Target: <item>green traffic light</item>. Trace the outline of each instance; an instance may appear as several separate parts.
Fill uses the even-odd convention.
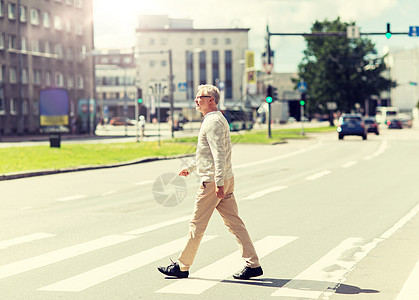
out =
[[[305,101],[301,100],[300,103],[301,106],[304,106],[305,105]]]
[[[141,98],[140,98],[137,100],[139,104],[142,104],[143,103],[143,99]]]
[[[385,35],[387,39],[390,39],[392,35],[391,32],[387,32]]]
[[[272,103],[273,99],[272,97],[268,96],[266,98],[266,102],[268,103]]]

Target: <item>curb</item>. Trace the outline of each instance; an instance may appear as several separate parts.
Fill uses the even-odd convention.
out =
[[[25,171],[12,173],[0,174],[0,181],[10,180],[24,178],[47,175],[72,172],[102,169],[119,167],[137,164],[162,160],[176,159],[181,158],[195,156],[195,154],[181,154],[179,155],[170,156],[152,157],[145,157],[135,160],[124,162],[106,165],[96,165],[75,167],[71,168],[55,169],[51,169],[31,171]]]

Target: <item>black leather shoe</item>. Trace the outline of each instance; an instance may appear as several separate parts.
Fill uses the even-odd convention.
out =
[[[243,270],[238,273],[237,273],[232,276],[236,279],[248,279],[252,277],[256,277],[262,275],[263,273],[263,271],[261,267],[260,266],[255,268],[253,268],[246,266]]]
[[[162,273],[168,276],[173,276],[179,278],[187,278],[189,275],[189,271],[181,271],[178,263],[173,261],[171,262],[173,263],[166,267],[158,267],[158,270]]]

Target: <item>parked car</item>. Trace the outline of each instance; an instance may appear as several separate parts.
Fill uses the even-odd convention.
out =
[[[110,125],[119,126],[123,125],[132,126],[134,125],[134,121],[133,123],[129,118],[119,117],[113,117],[109,122]]]
[[[406,114],[399,114],[400,121],[402,122],[402,126],[408,128],[412,128],[412,117]]]
[[[402,121],[401,120],[397,118],[393,118],[393,119],[387,121],[388,128],[391,129],[402,129],[403,127]]]
[[[339,119],[339,124],[337,128],[338,136],[339,140],[341,140],[346,136],[350,135],[361,136],[363,140],[367,140],[367,129],[364,122],[362,115],[358,114],[343,114]]]
[[[372,132],[376,134],[377,135],[379,135],[379,127],[377,122],[376,121],[375,117],[365,117],[364,120],[365,125],[367,128],[367,132]]]

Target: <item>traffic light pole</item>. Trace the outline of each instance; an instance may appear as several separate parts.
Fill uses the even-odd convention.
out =
[[[268,103],[268,138],[270,139],[272,138],[271,129],[271,103]]]
[[[301,135],[303,136],[305,135],[304,130],[304,123],[303,119],[304,115],[304,105],[300,105],[300,112],[301,118],[300,116],[301,130]]]

